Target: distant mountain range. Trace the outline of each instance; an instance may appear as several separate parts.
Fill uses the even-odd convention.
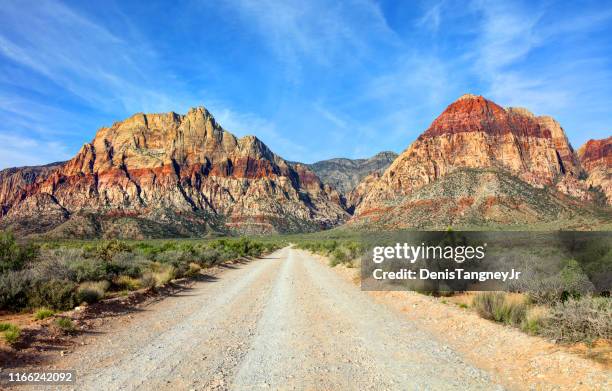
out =
[[[138,114],[100,130],[71,160],[38,167],[11,168],[0,171],[0,228],[13,230],[20,234],[78,238],[101,237],[141,238],[241,233],[302,232],[326,229],[348,223],[348,228],[367,229],[474,227],[504,229],[515,227],[537,227],[591,229],[610,226],[612,198],[612,137],[602,140],[591,140],[575,153],[560,125],[550,117],[538,117],[521,108],[504,108],[480,96],[465,95],[449,106],[415,142],[399,156],[391,152],[383,152],[368,159],[332,159],[310,164],[288,162],[274,153],[255,136],[237,138],[222,128],[205,108],[193,108],[186,114]]]
[[[357,159],[337,158],[324,160],[311,164],[307,165],[312,171],[316,173],[323,182],[331,185],[344,194],[348,194],[367,176],[375,172],[383,173],[390,164],[397,158],[398,154],[394,152],[386,151],[381,152],[370,158],[366,159]]]

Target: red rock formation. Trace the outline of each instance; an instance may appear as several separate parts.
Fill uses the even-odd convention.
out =
[[[578,150],[578,155],[582,165],[588,174],[586,181],[588,185],[595,187],[599,187],[606,197],[606,202],[612,206],[612,136],[605,139],[597,140],[590,140]]]
[[[247,136],[239,139],[221,128],[205,108],[195,108],[183,116],[175,113],[159,114],[137,114],[110,127],[100,129],[91,143],[85,144],[74,158],[59,167],[43,172],[22,192],[13,182],[2,180],[0,184],[5,223],[30,217],[32,204],[41,195],[47,196],[69,215],[88,213],[104,216],[137,216],[148,218],[166,210],[175,213],[201,212],[225,218],[226,226],[239,231],[271,231],[329,227],[343,221],[347,215],[328,188],[306,167],[294,167],[272,152],[257,137]]]
[[[537,117],[525,109],[519,108],[506,109],[480,96],[464,95],[448,107],[414,143],[395,160],[378,181],[373,184],[356,210],[356,219],[361,215],[371,215],[373,211],[386,209],[388,203],[413,193],[417,190],[459,169],[492,169],[507,172],[535,187],[541,188],[559,185],[558,189],[566,188],[576,196],[587,198],[586,189],[577,179],[581,171],[580,164],[560,125],[551,117]]]

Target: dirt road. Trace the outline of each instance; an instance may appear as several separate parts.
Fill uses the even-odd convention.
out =
[[[148,307],[118,328],[104,330],[58,363],[59,368],[77,369],[77,390],[108,390],[274,389],[496,389],[488,374],[469,365],[457,354],[401,316],[380,305],[306,252],[285,247],[265,258],[241,265],[225,272],[214,281],[197,283],[192,289]]]

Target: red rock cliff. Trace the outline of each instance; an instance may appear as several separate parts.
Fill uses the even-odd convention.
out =
[[[224,217],[226,226],[238,231],[261,232],[299,230],[304,227],[329,227],[343,221],[347,215],[331,193],[310,170],[304,167],[296,168],[272,152],[257,137],[247,136],[239,139],[223,129],[205,108],[193,108],[185,116],[174,113],[160,114],[137,114],[125,120],[99,130],[92,142],[84,145],[76,156],[61,166],[43,172],[26,186],[0,178],[0,183],[4,220],[12,221],[61,210],[70,217],[76,214],[89,213],[100,215],[149,217],[160,211],[169,210],[180,213],[201,212]]]
[[[448,107],[414,143],[398,157],[377,182],[373,184],[356,211],[358,215],[381,209],[382,203],[411,193],[427,184],[431,183],[460,168],[493,168],[505,171],[536,187],[550,186],[569,181],[574,184],[581,171],[580,164],[560,125],[551,117],[537,117],[523,108],[504,108],[480,96],[464,95]],[[577,196],[583,196],[584,191],[577,191]]]

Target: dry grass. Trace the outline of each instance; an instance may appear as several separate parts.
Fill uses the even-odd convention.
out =
[[[474,296],[472,304],[481,317],[510,325],[519,326],[525,318],[527,310],[527,301],[525,296],[520,294],[509,294],[502,292],[482,292]]]
[[[141,280],[139,279],[124,275],[121,275],[114,279],[113,283],[121,290],[135,291],[142,288]]]
[[[77,297],[80,302],[85,302],[89,304],[94,303],[98,301],[103,298],[110,285],[109,281],[97,281],[95,282],[87,282],[81,283],[77,289]]]
[[[198,264],[193,262],[189,264],[189,267],[186,273],[184,274],[187,276],[193,276],[201,272],[201,266]]]
[[[172,266],[167,265],[163,265],[158,268],[158,270],[152,273],[152,275],[155,281],[155,286],[159,287],[164,285],[168,283],[175,278],[176,274],[176,269]]]

